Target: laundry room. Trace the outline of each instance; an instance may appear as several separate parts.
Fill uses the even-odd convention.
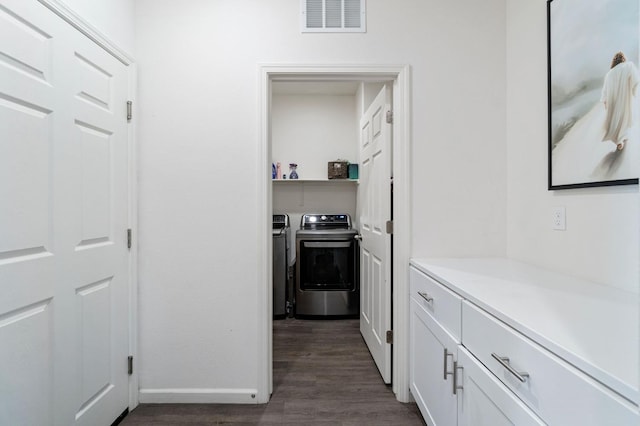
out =
[[[359,314],[359,248],[357,243],[359,228],[358,189],[360,122],[364,112],[384,86],[384,82],[351,81],[278,81],[273,83],[271,113],[271,148],[273,163],[273,184],[274,244],[273,319],[288,317],[322,319],[357,318]],[[344,229],[339,242],[332,241],[343,248],[309,248],[318,243],[300,242],[300,227],[310,230],[305,238],[327,240],[325,229]],[[326,283],[326,276],[321,279],[323,260],[328,257],[341,275],[340,282]],[[319,298],[322,292],[322,308],[314,309],[305,302],[307,294]],[[278,241],[284,227],[289,227],[286,231],[287,249],[278,249]],[[300,281],[305,281],[311,291],[306,293],[300,288],[306,285]],[[336,298],[337,305],[333,306],[327,298]],[[335,240],[337,230],[332,230],[330,239]],[[296,288],[299,295],[296,312]],[[312,252],[315,260],[307,261]],[[348,307],[341,301],[349,299]],[[285,257],[280,253],[286,250]]]
[[[585,168],[619,177],[621,163],[640,171],[640,125],[634,120],[629,139],[600,141],[598,122],[625,102],[600,98],[609,76],[639,64],[640,0],[457,0],[452,2],[413,0],[0,0],[0,348],[0,424],[121,426],[194,424],[339,425],[640,425],[640,174],[598,181]],[[632,109],[637,119],[640,96],[634,88]]]

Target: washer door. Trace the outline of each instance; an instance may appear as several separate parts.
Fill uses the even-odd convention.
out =
[[[355,241],[314,241],[302,240],[299,245],[300,253],[298,260],[300,269],[299,286],[300,290],[330,290],[355,291],[358,286],[356,268],[356,258]]]

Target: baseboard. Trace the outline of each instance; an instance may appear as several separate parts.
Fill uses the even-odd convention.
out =
[[[258,398],[256,389],[218,389],[198,388],[194,389],[190,388],[174,388],[170,389],[139,389],[139,403],[207,403],[230,404],[257,404]]]

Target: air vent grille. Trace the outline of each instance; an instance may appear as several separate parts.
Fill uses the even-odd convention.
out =
[[[344,24],[345,28],[360,28],[362,20],[361,17],[362,16],[361,11],[362,8],[360,4],[360,0],[345,0],[344,8],[344,12],[345,22]]]
[[[312,0],[304,0],[306,4],[306,26],[309,28],[323,28],[323,6],[322,1]]]
[[[365,0],[301,0],[301,26],[302,32],[365,32]]]

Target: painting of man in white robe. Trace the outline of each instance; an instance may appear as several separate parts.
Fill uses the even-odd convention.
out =
[[[636,183],[640,166],[640,113],[637,87],[640,80],[637,67],[639,54],[640,22],[640,8],[638,0],[549,0],[549,89],[550,103],[549,144],[550,160],[549,189]]]

